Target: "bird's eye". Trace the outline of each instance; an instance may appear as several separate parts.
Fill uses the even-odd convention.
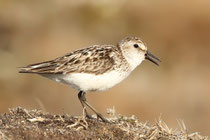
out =
[[[136,48],[138,48],[140,46],[137,44],[132,45]]]

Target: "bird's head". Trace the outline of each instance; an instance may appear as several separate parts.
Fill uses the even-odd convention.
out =
[[[133,69],[139,65],[144,59],[148,60],[157,65],[159,65],[158,62],[161,62],[159,58],[158,58],[152,54],[147,50],[147,47],[140,38],[136,37],[127,37],[119,42],[117,46],[120,48],[125,58],[131,66]]]

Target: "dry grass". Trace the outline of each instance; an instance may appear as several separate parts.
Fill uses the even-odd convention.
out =
[[[152,125],[146,122],[147,123],[140,122],[135,116],[129,117],[122,116],[111,114],[109,120],[112,123],[104,123],[95,119],[93,120],[86,119],[86,120],[82,117],[71,116],[66,114],[60,115],[55,115],[48,113],[44,113],[38,110],[28,110],[18,107],[19,108],[10,109],[8,113],[0,115],[0,138],[3,139],[131,139],[154,140],[158,139],[165,140],[208,140],[208,137],[201,136],[199,133],[189,133],[183,121],[178,121],[180,129],[174,130],[170,128],[160,119],[157,120],[155,124]]]

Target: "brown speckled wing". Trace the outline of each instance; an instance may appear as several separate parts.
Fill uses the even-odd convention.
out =
[[[48,74],[59,74],[80,73],[93,73],[98,75],[113,69],[115,64],[114,57],[116,55],[117,51],[117,47],[111,45],[109,46],[107,45],[97,46],[98,45],[75,51],[71,53],[65,55],[61,57],[55,59],[51,61],[29,65],[20,69],[21,74],[22,73],[27,73]]]

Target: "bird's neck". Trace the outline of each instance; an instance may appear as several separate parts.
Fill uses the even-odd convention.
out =
[[[133,71],[137,66],[141,64],[144,59],[144,57],[136,53],[135,55],[135,53],[133,54],[128,53],[130,52],[122,51],[123,56],[129,65],[130,66],[130,70]]]

